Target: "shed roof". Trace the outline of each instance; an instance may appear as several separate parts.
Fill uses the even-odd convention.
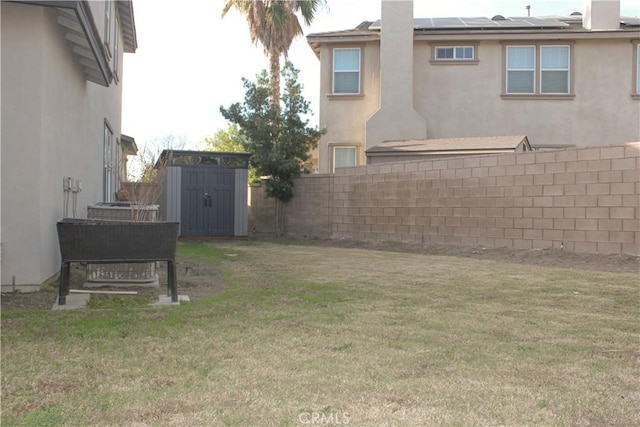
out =
[[[522,145],[525,144],[525,150],[532,150],[527,137],[523,135],[511,136],[481,137],[431,139],[415,140],[385,141],[365,151],[369,155],[412,154],[463,154],[509,152],[515,150]]]
[[[155,169],[161,166],[196,166],[194,165],[221,167],[234,168],[248,168],[248,163],[251,153],[229,152],[201,151],[175,150],[164,149],[160,155],[155,165]]]

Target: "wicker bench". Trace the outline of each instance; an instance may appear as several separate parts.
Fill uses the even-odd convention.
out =
[[[167,261],[167,295],[171,297],[171,302],[178,302],[177,280],[175,266],[175,259],[179,222],[145,222],[74,219],[66,218],[57,223],[58,237],[62,261],[61,266],[58,305],[65,305],[69,289],[70,266],[72,262],[83,262],[95,264],[128,263],[139,263],[161,261]]]

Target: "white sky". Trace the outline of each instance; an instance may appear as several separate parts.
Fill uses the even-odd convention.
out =
[[[256,74],[269,66],[261,47],[252,46],[244,19],[234,9],[222,20],[220,16],[225,0],[133,0],[138,43],[136,54],[125,54],[124,64],[122,133],[133,136],[142,150],[146,142],[170,134],[187,137],[187,149],[203,149],[199,143],[221,129],[227,129],[228,125],[219,112],[219,107],[242,101],[244,96],[241,76],[254,80]],[[531,16],[568,15],[575,11],[583,12],[584,0],[414,0],[414,17],[462,17],[481,16],[490,18],[497,14],[508,16],[526,16],[525,5],[531,5]],[[328,10],[319,11],[311,27],[305,29],[305,34],[354,28],[362,21],[380,19],[381,0],[328,0]],[[319,62],[304,38],[300,37],[294,41],[288,57],[300,71],[300,80],[304,87],[304,94],[316,116],[310,121],[316,125],[319,105]],[[621,0],[621,15],[640,16],[640,0]]]

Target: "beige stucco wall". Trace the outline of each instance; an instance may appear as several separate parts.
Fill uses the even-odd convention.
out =
[[[320,161],[319,173],[330,173],[332,166],[332,160],[330,147],[334,145],[360,145],[359,164],[363,164],[367,161],[364,155],[365,125],[368,118],[378,110],[380,103],[380,52],[378,43],[367,42],[350,44],[349,47],[360,47],[362,51],[362,95],[357,96],[349,95],[332,95],[332,45],[322,47],[320,53],[321,78],[320,91],[320,118],[319,123],[321,128],[326,127],[327,133],[322,137],[318,150]],[[348,47],[341,45],[338,47]]]
[[[389,88],[380,92],[380,109],[366,121],[365,146],[371,147],[388,140],[395,140],[423,139],[427,137],[427,121],[414,108],[414,81],[413,12],[413,1],[383,0],[382,5],[381,38],[380,43],[380,87]]]
[[[0,4],[1,20],[1,43],[2,61],[1,76],[2,98],[0,115],[2,119],[1,136],[1,176],[2,187],[0,193],[2,200],[0,239],[2,243],[2,283],[10,283],[13,272],[6,266],[18,266],[17,270],[24,272],[25,280],[34,280],[39,277],[40,263],[40,252],[29,254],[29,249],[40,245],[36,227],[28,224],[39,224],[39,204],[31,191],[19,191],[39,187],[39,168],[40,160],[39,143],[41,124],[41,111],[34,106],[40,105],[41,94],[38,85],[22,83],[39,82],[42,65],[42,45],[38,41],[43,37],[40,24],[44,18],[42,11],[37,8],[29,8],[4,2]],[[31,259],[33,270],[26,270],[25,259]],[[9,66],[13,64],[32,64],[28,67]]]
[[[633,49],[629,40],[577,40],[573,46],[575,97],[568,99],[501,99],[503,80],[503,45],[497,41],[482,41],[478,47],[479,62],[475,65],[433,65],[429,62],[432,47],[426,42],[417,42],[415,48],[415,101],[417,110],[428,119],[429,138],[512,135],[527,135],[532,145],[541,144],[574,144],[578,147],[602,145],[602,141],[621,143],[640,140],[640,101],[632,99],[632,69]],[[621,64],[612,68],[611,63]]]
[[[82,190],[77,199],[78,216],[86,218],[86,206],[102,200],[103,129],[105,118],[111,123],[116,138],[120,136],[121,86],[113,84],[107,88],[88,82],[73,56],[57,22],[54,8],[2,2],[1,6],[2,30],[2,214],[1,218],[2,264],[2,285],[10,284],[13,275],[19,285],[39,285],[59,270],[59,253],[55,223],[62,218],[65,200],[62,185],[63,177],[69,176],[82,182]],[[73,213],[70,200],[69,216]],[[96,22],[101,17],[94,12]]]
[[[446,41],[415,40],[413,69],[414,96],[413,103],[416,110],[427,122],[427,138],[436,138],[511,135],[527,135],[532,145],[572,144],[578,147],[599,146],[640,140],[640,98],[632,98],[633,84],[633,33],[624,39],[583,39],[567,40],[573,51],[572,76],[576,97],[564,99],[506,99],[501,97],[503,85],[503,44],[497,40],[457,40],[461,44],[477,42],[478,62],[473,65],[435,65],[431,64],[431,42],[438,44]],[[321,83],[320,123],[329,130],[320,143],[320,173],[331,173],[331,159],[327,145],[336,141],[346,141],[363,144],[364,152],[366,118],[380,105],[379,64],[379,49],[377,41],[364,46],[363,78],[366,84],[361,98],[350,100],[327,96],[331,91],[331,46],[323,45],[321,49]],[[369,141],[377,140],[366,136]]]

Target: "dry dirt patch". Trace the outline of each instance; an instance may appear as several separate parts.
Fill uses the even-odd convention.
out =
[[[188,295],[191,301],[197,301],[220,293],[224,288],[224,283],[218,270],[213,266],[182,257],[178,257],[176,264],[178,280],[178,290],[180,294]],[[50,310],[57,297],[57,283],[53,282],[50,286],[45,286],[43,291],[30,293],[16,293],[6,292],[2,293],[1,304],[2,311],[27,311]],[[161,284],[159,288],[153,287],[104,287],[92,290],[116,291],[122,290],[139,292],[130,298],[151,299],[157,299],[159,295],[166,293],[166,266],[162,262],[158,271]],[[81,265],[73,265],[70,284],[70,289],[82,289],[85,281],[85,267]],[[92,299],[106,299],[107,295],[92,295]]]
[[[468,258],[558,268],[625,273],[638,273],[640,282],[640,257],[621,255],[584,254],[567,252],[553,249],[517,250],[504,248],[492,249],[477,247],[461,247],[446,245],[424,244],[415,244],[399,242],[366,242],[350,240],[324,239],[304,239],[284,238],[278,239],[262,236],[253,240],[284,244],[291,244],[326,248],[328,252],[335,248],[354,248],[387,252],[395,252]],[[224,289],[224,282],[215,266],[182,257],[178,257],[177,262],[178,285],[179,293],[188,295],[193,302],[215,295]],[[13,294],[8,292],[2,293],[1,306],[2,311],[15,311],[50,310],[57,296],[57,285],[55,281],[48,291]],[[162,265],[159,273],[162,284],[160,288],[135,288],[141,298],[150,297],[154,298],[165,291],[166,274]],[[76,265],[71,278],[71,289],[81,289],[84,281],[84,267]],[[117,290],[122,288],[106,287],[102,290]],[[224,240],[211,241],[223,244]],[[102,296],[95,296],[92,298],[105,298]]]
[[[275,242],[292,243],[317,246],[366,249],[382,251],[458,257],[489,260],[512,263],[550,267],[613,272],[622,273],[640,273],[640,257],[628,255],[610,255],[568,252],[555,249],[539,249],[521,250],[504,248],[464,247],[449,245],[427,244],[416,244],[401,242],[367,242],[350,240],[330,239],[288,239],[270,239]]]

